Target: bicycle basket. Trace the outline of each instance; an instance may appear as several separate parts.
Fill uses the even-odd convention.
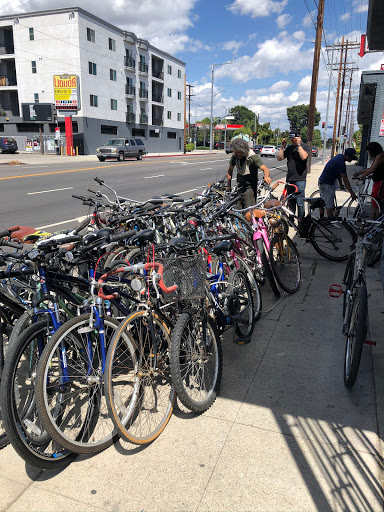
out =
[[[207,269],[206,256],[200,253],[192,256],[180,256],[173,258],[161,259],[157,260],[164,265],[163,280],[166,286],[169,287],[175,284],[179,287],[174,292],[167,294],[163,293],[163,297],[166,302],[178,300],[187,300],[202,298],[205,294],[205,284]]]

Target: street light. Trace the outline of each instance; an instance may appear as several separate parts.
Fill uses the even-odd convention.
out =
[[[211,91],[211,105],[210,126],[210,152],[212,152],[212,145],[213,131],[212,127],[213,109],[213,101],[214,93],[213,95],[214,79],[214,70],[215,66],[220,66],[230,64],[234,63],[233,62],[233,58],[228,62],[227,62],[219,64],[212,64],[212,70]]]

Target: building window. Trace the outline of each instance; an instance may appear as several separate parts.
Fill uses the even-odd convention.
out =
[[[95,43],[95,31],[93,29],[87,28],[87,40],[91,42]]]
[[[89,63],[89,74],[96,75],[97,75],[97,70],[96,63],[90,62]]]
[[[181,91],[178,91],[178,100],[181,100],[182,99],[182,95]]]
[[[118,133],[118,131],[117,126],[105,125],[101,125],[101,134],[113,135],[117,135]]]
[[[36,131],[38,127],[36,124],[32,123],[17,123],[16,126],[18,132],[25,133],[29,132],[36,133]]]
[[[33,73],[37,73],[36,61],[31,61],[32,74]]]
[[[109,50],[114,51],[116,51],[116,41],[113,39],[109,38]]]
[[[172,91],[169,87],[167,90],[167,96],[170,97],[172,96]]]
[[[98,96],[94,95],[91,94],[90,97],[90,106],[97,107],[98,107]]]
[[[111,99],[111,110],[116,110],[117,112],[117,100],[115,99]]]
[[[0,132],[4,132],[4,124],[2,123],[0,123]]]
[[[170,120],[171,120],[171,111],[167,111],[167,119]]]
[[[172,73],[172,66],[170,65],[168,65],[167,70],[168,74],[171,75]]]
[[[182,76],[180,68],[178,71],[178,78],[181,78]]]
[[[167,132],[167,138],[170,139],[176,139],[176,132]]]
[[[145,138],[145,129],[132,128],[132,136],[137,137],[141,137]]]
[[[34,28],[29,28],[29,40],[34,40]]]
[[[155,138],[159,138],[160,134],[159,132],[160,132],[159,130],[155,131],[157,130],[150,130],[149,132],[149,136]]]
[[[62,133],[65,133],[65,123],[63,122],[59,122],[58,124],[54,123],[50,123],[49,125],[49,129],[50,133],[55,133],[56,126],[57,127],[59,127]],[[73,133],[78,133],[78,122],[76,121],[72,121],[72,125]]]
[[[110,80],[113,81],[117,81],[117,77],[116,70],[110,69]]]
[[[39,103],[39,95],[38,93],[34,93],[34,103]]]
[[[181,121],[181,113],[178,113],[177,116],[177,120],[180,121]]]

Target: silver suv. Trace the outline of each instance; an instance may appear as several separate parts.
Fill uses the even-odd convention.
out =
[[[136,139],[120,138],[114,138],[109,140],[106,144],[97,148],[96,154],[100,162],[112,158],[122,162],[126,158],[135,158],[138,160],[142,160],[143,155],[147,154],[144,143],[141,139],[135,138]]]

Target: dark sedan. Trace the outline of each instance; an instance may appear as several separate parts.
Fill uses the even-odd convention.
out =
[[[0,137],[0,153],[6,153],[4,152],[14,153],[18,150],[18,146],[16,141],[14,138],[10,137]]]

